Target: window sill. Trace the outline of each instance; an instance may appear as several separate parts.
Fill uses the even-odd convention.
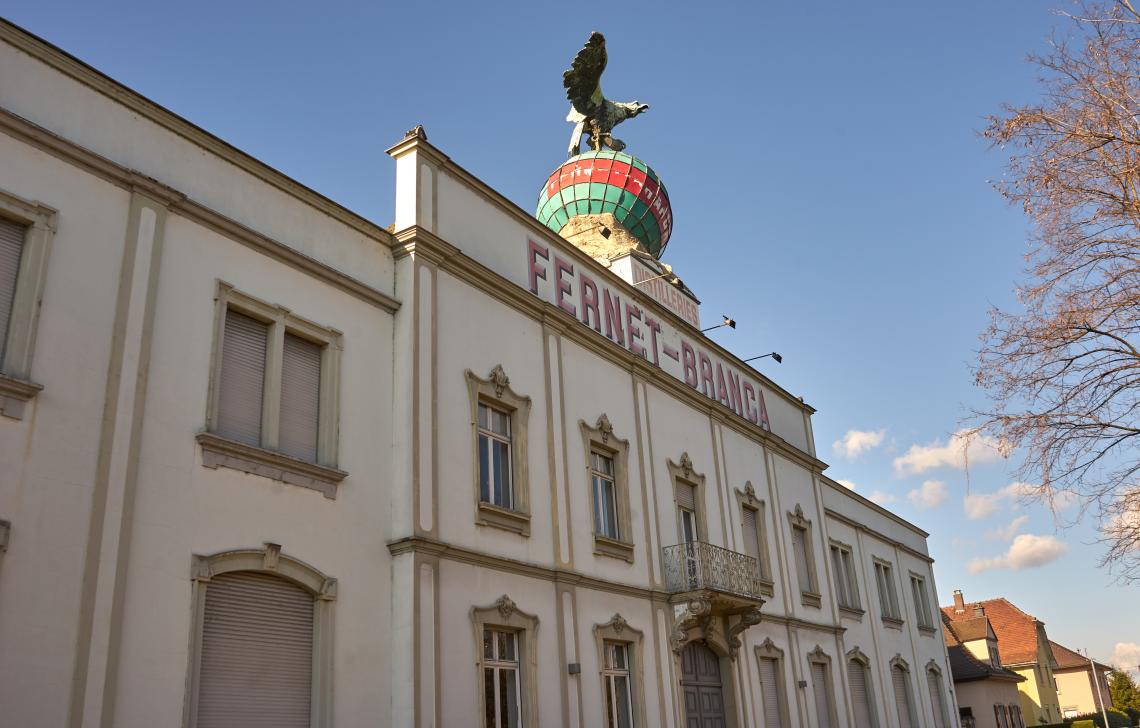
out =
[[[486,502],[478,502],[477,524],[498,528],[516,533],[525,536],[529,536],[530,514],[505,508]]]
[[[857,607],[852,607],[839,605],[839,612],[841,616],[856,620],[861,622],[866,611]]]
[[[904,623],[903,619],[887,616],[882,616],[882,622],[884,626],[894,629],[902,630]]]
[[[925,625],[919,625],[918,630],[923,634],[929,636],[933,636],[937,633],[934,627]]]
[[[816,608],[821,608],[822,602],[822,597],[819,593],[803,591],[805,592],[801,592],[801,603],[805,606]]]
[[[629,563],[633,563],[634,559],[634,544],[632,543],[596,534],[594,536],[594,554],[601,555],[623,560]]]
[[[42,390],[44,386],[26,380],[16,379],[0,373],[0,414],[9,418],[19,420],[23,418],[26,403],[32,399]]]
[[[202,448],[202,465],[210,469],[225,467],[314,490],[323,494],[326,498],[335,499],[338,484],[349,474],[342,470],[305,461],[274,451],[241,443],[209,432],[201,432],[195,437]]]
[[[757,581],[757,587],[760,594],[770,597],[774,597],[774,582],[766,577],[760,577]]]

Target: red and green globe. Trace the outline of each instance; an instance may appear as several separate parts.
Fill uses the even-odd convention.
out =
[[[611,151],[590,151],[570,158],[551,174],[539,197],[536,214],[538,221],[555,232],[561,232],[571,218],[581,215],[609,213],[654,256],[659,258],[664,250],[671,234],[672,220],[671,207],[666,189],[652,169],[643,162],[627,154]]]

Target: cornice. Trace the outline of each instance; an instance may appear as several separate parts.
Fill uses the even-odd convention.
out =
[[[0,108],[0,131],[61,159],[124,189],[140,192],[165,205],[168,209],[283,263],[308,274],[389,312],[394,312],[401,306],[398,300],[339,270],[307,255],[286,244],[255,231],[190,198],[183,193],[136,171],[114,162],[55,134],[5,109]],[[0,32],[5,26],[0,19]]]
[[[0,39],[46,65],[118,103],[134,113],[185,139],[302,202],[386,245],[393,243],[391,235],[383,228],[326,197],[127,87],[55,46],[0,17]]]
[[[907,528],[925,539],[931,535],[916,525],[854,491],[844,486],[825,475],[821,475],[820,480],[836,491],[841,493],[845,496],[854,499],[861,505],[867,507],[876,512]]]
[[[872,535],[876,538],[916,558],[929,564],[933,564],[935,560],[928,555],[924,554],[901,542],[877,531],[845,515],[831,509],[824,508],[825,516],[835,519],[855,529]],[[889,513],[885,512],[902,525],[911,526],[906,521]]]

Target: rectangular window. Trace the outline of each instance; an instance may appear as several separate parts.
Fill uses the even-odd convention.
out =
[[[1000,705],[994,705],[995,720],[998,728],[1009,728],[1006,718],[1006,711],[1004,706]]]
[[[283,346],[279,439],[279,449],[286,454],[305,461],[315,462],[318,458],[322,346],[290,333],[285,333]]]
[[[763,706],[764,726],[782,726],[781,694],[779,688],[779,663],[777,659],[769,657],[760,657],[759,662],[759,673]]]
[[[854,724],[855,728],[874,728],[872,705],[871,697],[868,688],[867,669],[863,662],[851,658],[848,662],[848,681],[851,693],[853,711],[855,720]]]
[[[801,592],[817,593],[817,589],[812,576],[809,562],[808,545],[808,530],[799,526],[792,526],[793,551],[798,580]]]
[[[605,690],[605,706],[608,728],[632,728],[634,724],[633,719],[630,680],[631,680],[631,669],[628,646],[624,643],[605,641],[603,648],[604,662],[602,671]]]
[[[947,728],[947,722],[948,718],[942,693],[941,682],[939,675],[933,670],[927,670],[928,687],[931,699],[934,720],[933,724],[934,728]]]
[[[512,484],[511,435],[511,418],[510,414],[481,403],[478,406],[478,439],[480,486],[480,500],[507,509],[514,509],[514,496]]]
[[[678,510],[680,535],[684,543],[691,543],[699,540],[699,533],[697,517],[697,495],[695,486],[685,483],[676,483],[676,495]]]
[[[264,406],[266,360],[269,325],[233,310],[227,310],[225,320],[216,430],[219,435],[247,444],[260,447],[262,443],[262,422]]]
[[[27,226],[16,223],[0,218],[0,366],[3,363],[20,265],[27,230]]]
[[[892,668],[892,679],[896,710],[900,728],[916,728],[912,706],[907,673],[903,668],[897,665]]]
[[[616,480],[615,479],[615,465],[612,457],[596,451],[591,451],[591,476],[593,492],[595,534],[613,539],[620,539]]]
[[[819,662],[811,662],[811,669],[812,686],[816,717],[816,725],[820,728],[832,728],[831,704],[832,704],[827,665]]]
[[[933,629],[934,625],[930,607],[929,599],[925,585],[925,580],[920,576],[911,573],[910,581],[911,580],[912,593],[919,627],[929,629]]]
[[[837,599],[839,606],[856,610],[860,608],[859,596],[851,549],[838,544],[832,544],[831,550],[832,565],[836,578]]]
[[[520,698],[518,641],[516,632],[487,628],[483,630],[483,681],[485,714],[484,719],[484,728],[520,728]]]
[[[876,560],[874,564],[879,598],[881,607],[881,616],[886,619],[900,620],[901,616],[899,612],[898,601],[892,574],[892,568],[890,564]]]

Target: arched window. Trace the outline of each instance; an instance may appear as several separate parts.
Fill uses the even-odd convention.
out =
[[[857,647],[847,654],[848,659],[847,664],[848,682],[854,715],[854,728],[879,728],[874,704],[869,665],[869,660]]]
[[[927,680],[933,712],[933,728],[947,728],[950,724],[950,719],[948,713],[942,685],[942,674],[935,661],[931,660],[926,669]]]
[[[909,670],[908,664],[897,655],[891,662],[891,672],[896,709],[900,728],[917,728],[918,724],[914,709],[914,703],[911,692]]]
[[[336,594],[336,582],[299,561],[283,556],[278,545],[268,543],[265,549],[227,552],[194,560],[194,616],[191,653],[190,697],[186,702],[186,728],[209,728],[239,725],[269,725],[282,728],[319,728],[331,724],[331,606]]]

